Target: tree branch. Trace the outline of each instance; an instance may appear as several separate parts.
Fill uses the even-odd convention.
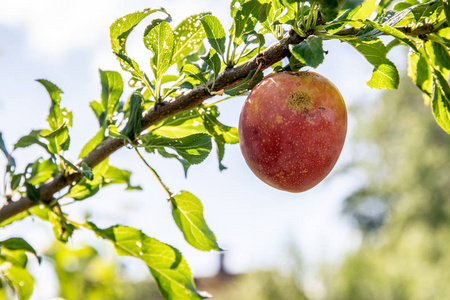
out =
[[[286,57],[290,54],[288,45],[300,43],[304,39],[298,35],[291,29],[282,39],[276,42],[262,52],[243,64],[233,68],[226,69],[220,73],[216,80],[213,91],[219,91],[227,87],[235,84],[244,79],[252,70],[256,70],[261,63],[260,69],[263,70]],[[191,109],[197,106],[207,99],[213,96],[203,84],[173,99],[164,102],[160,105],[151,107],[148,111],[144,112],[142,118],[142,131],[168,117],[185,110]],[[84,163],[93,168],[116,151],[125,145],[124,140],[120,139],[116,139],[108,137],[95,147],[91,152],[81,159],[77,161],[76,165],[80,166]],[[83,176],[79,173],[75,173],[68,176],[58,175],[50,179],[39,187],[42,203],[48,203],[53,199],[53,195],[68,186],[75,183]],[[39,203],[32,202],[28,197],[24,196],[15,201],[9,202],[0,207],[0,223],[13,216],[27,210]],[[437,30],[426,26],[412,30],[406,27],[396,27],[406,34],[414,36],[430,33]],[[340,30],[336,35],[345,36],[353,36],[360,31],[357,27]],[[209,82],[207,87],[211,88],[213,82]]]
[[[220,73],[216,80],[213,91],[219,91],[227,87],[235,84],[244,79],[252,70],[256,70],[262,61],[261,71],[284,58],[289,54],[289,44],[295,44],[300,42],[304,39],[291,30],[281,40],[276,42],[260,54],[254,57],[250,60],[234,68],[227,69]],[[203,84],[157,106],[153,106],[142,115],[142,131],[168,117],[185,110],[191,109],[199,105],[204,101],[213,96]],[[76,162],[76,166],[80,166],[84,163],[93,168],[113,153],[121,148],[125,145],[124,140],[120,139],[116,139],[108,137],[95,147],[91,152],[81,159]],[[52,199],[54,194],[60,191],[80,179],[82,175],[79,173],[74,173],[68,176],[58,175],[50,179],[39,187],[42,202],[49,203]],[[39,203],[32,202],[28,197],[24,196],[15,201],[9,202],[0,207],[0,223],[13,216],[29,209]],[[212,81],[207,84],[212,87]]]

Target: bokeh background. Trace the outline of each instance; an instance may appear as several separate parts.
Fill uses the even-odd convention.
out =
[[[215,299],[445,299],[450,293],[450,202],[450,139],[437,125],[417,88],[412,85],[406,75],[406,48],[396,47],[387,56],[396,63],[402,78],[399,90],[386,92],[370,89],[364,83],[370,79],[372,68],[351,46],[335,41],[328,41],[323,45],[328,52],[324,63],[315,70],[327,77],[339,88],[350,110],[348,137],[338,164],[326,180],[310,191],[300,194],[292,194],[272,189],[261,182],[247,168],[237,144],[226,147],[224,163],[228,168],[220,173],[214,152],[203,164],[191,167],[186,179],[180,163],[149,155],[148,159],[171,190],[189,190],[203,202],[206,219],[225,251],[221,269],[219,253],[197,251],[187,244],[173,221],[164,190],[132,150],[123,149],[111,156],[110,164],[133,172],[132,183],[143,187],[143,191],[126,191],[120,186],[107,187],[92,198],[63,208],[73,219],[82,221],[87,216],[101,227],[121,224],[142,229],[146,234],[178,248],[186,258],[201,288],[213,293]],[[62,104],[75,114],[68,158],[74,160],[85,143],[95,134],[96,121],[88,102],[100,99],[99,69],[120,71],[127,80],[110,48],[109,27],[116,19],[128,13],[149,7],[162,6],[171,14],[173,27],[189,15],[209,11],[219,18],[226,29],[231,26],[228,1],[182,1],[178,0],[124,1],[32,1],[3,1],[0,13],[0,130],[9,150],[20,137],[44,126],[51,99],[36,79],[46,78],[63,89]],[[69,299],[152,299],[155,288],[145,266],[132,258],[116,257],[112,247],[89,232],[77,232],[66,246],[54,241],[51,228],[37,220],[28,219],[0,230],[0,239],[21,235],[44,256],[43,264],[31,263],[31,271],[38,283],[32,299],[50,299],[60,296]],[[129,55],[137,60],[143,70],[148,70],[149,51],[142,44],[141,37],[146,24],[145,19],[131,35],[127,45]],[[237,97],[219,104],[222,123],[236,127],[244,97]],[[31,148],[14,152],[19,168],[45,154]],[[0,169],[6,165],[0,158]]]

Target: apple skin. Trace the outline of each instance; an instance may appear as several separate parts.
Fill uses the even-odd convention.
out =
[[[318,184],[330,173],[338,159],[343,147],[347,130],[347,112],[345,103],[338,89],[326,78],[316,73],[304,71],[300,72],[285,72],[277,73],[267,76],[253,88],[243,106],[239,121],[239,140],[241,151],[246,162],[254,174],[264,182],[275,188],[290,192],[302,192],[310,189]]]

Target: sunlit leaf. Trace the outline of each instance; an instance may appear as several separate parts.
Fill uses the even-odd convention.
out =
[[[100,229],[90,222],[85,226],[91,229],[99,236],[111,242],[116,249],[119,255],[136,257],[146,263],[155,279],[161,293],[166,300],[191,299],[201,299],[206,297],[197,291],[195,285],[189,266],[179,251],[172,247],[146,235],[141,231],[134,228],[116,225],[105,229]]]
[[[194,65],[190,64],[185,64],[182,69],[182,72],[200,81],[201,83],[206,84],[207,82],[206,78],[204,76],[200,70]]]
[[[387,50],[383,43],[378,39],[368,41],[358,40],[348,40],[348,43],[354,47],[374,66],[374,70],[371,78],[366,84],[370,87],[380,89],[397,89],[399,82],[399,75],[397,70],[394,64],[390,60],[386,58]]]
[[[198,50],[201,46],[204,38],[206,35],[204,29],[201,25],[200,19],[210,13],[203,13],[191,16],[181,22],[175,29],[173,33],[174,41],[173,62],[177,62],[180,61],[193,52]]]
[[[111,45],[114,52],[118,54],[122,54],[126,56],[126,50],[125,48],[127,39],[132,30],[147,16],[153,13],[158,12],[162,12],[168,15],[164,8],[159,7],[157,8],[148,8],[138,12],[128,14],[123,17],[118,19],[111,25],[110,30]]]
[[[105,129],[103,128],[101,128],[94,137],[85,144],[80,153],[79,158],[81,158],[85,156],[93,150],[104,138],[105,133]]]
[[[381,25],[369,20],[367,20],[363,22],[378,30],[383,33],[383,32],[395,37],[396,38],[404,43],[409,46],[416,52],[418,51],[415,41],[410,37],[405,34],[399,30],[389,25],[385,24],[381,24]]]
[[[153,52],[153,56],[151,60],[151,65],[155,78],[159,79],[167,70],[170,66],[173,54],[174,46],[174,37],[173,32],[168,22],[162,20],[159,24],[151,28],[144,36],[144,44]]]
[[[219,20],[215,17],[211,15],[207,15],[200,19],[206,34],[206,36],[211,46],[218,52],[221,57],[224,57],[225,49],[225,42],[226,38],[224,29]]]
[[[22,137],[18,140],[14,146],[14,149],[30,147],[29,146],[36,144],[44,148],[47,152],[49,151],[46,144],[39,140],[39,139],[42,135],[50,133],[50,131],[48,130],[33,130],[27,135]]]
[[[222,250],[218,245],[214,234],[207,225],[203,215],[203,206],[199,199],[192,194],[186,191],[182,191],[179,193],[172,196],[170,200],[172,205],[172,215],[177,225],[182,232],[187,242],[194,247],[200,250],[205,251],[215,250],[219,251]]]
[[[200,115],[196,109],[192,110],[184,111],[167,118],[155,126],[150,128],[151,132],[167,137],[174,138],[179,138],[198,133],[208,133],[204,126]]]
[[[17,266],[7,261],[2,261],[0,265],[0,272],[2,275],[11,286],[17,294],[18,300],[25,300],[29,299],[33,292],[34,282],[33,278],[25,268]]]
[[[11,250],[5,247],[0,247],[0,257],[7,261],[11,262],[14,265],[23,268],[25,268],[28,262],[28,257],[25,251],[23,250]]]
[[[0,241],[0,247],[2,248],[6,248],[12,250],[22,250],[26,252],[28,252],[32,254],[39,260],[37,253],[33,247],[27,242],[22,238],[13,237],[3,241]]]
[[[427,96],[427,97],[431,97],[433,92],[433,81],[431,71],[424,53],[422,48],[419,53],[411,52],[408,57],[408,75],[411,79]]]
[[[220,72],[221,68],[221,62],[219,57],[215,50],[211,49],[209,53],[207,53],[207,55],[201,57],[201,58],[209,67],[212,71],[214,80],[215,80]]]
[[[101,99],[101,103],[104,111],[108,116],[112,117],[114,113],[118,108],[120,98],[123,92],[123,81],[121,76],[118,72],[112,71],[107,71],[99,70],[102,88]]]
[[[261,3],[257,0],[250,0],[243,2],[239,9],[236,10],[233,17],[234,21],[231,30],[230,28],[230,33],[236,37],[235,42],[244,34],[253,30],[255,26],[258,21],[261,7]]]
[[[201,133],[191,135],[180,138],[171,138],[160,136],[151,133],[143,136],[142,139],[142,145],[147,151],[152,152],[156,149],[161,147],[173,149],[179,155],[191,164],[198,164],[202,162],[209,154],[212,148],[211,140],[211,136],[207,134]]]
[[[31,168],[31,172],[29,176],[30,176],[27,180],[30,184],[34,185],[38,185],[53,177],[56,174],[57,170],[57,165],[50,160],[52,159],[44,160],[38,159],[38,160],[34,162]]]
[[[61,100],[61,94],[63,93],[61,89],[51,82],[45,79],[39,79],[35,81],[37,81],[43,85],[46,89],[50,96],[50,97],[54,104],[59,104]]]
[[[450,135],[450,89],[449,85],[447,81],[438,70],[434,70],[433,74],[434,76],[434,82],[432,98],[432,111],[435,118],[438,124]]]

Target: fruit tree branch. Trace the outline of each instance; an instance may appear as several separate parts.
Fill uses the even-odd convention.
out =
[[[259,69],[263,70],[286,57],[290,54],[289,45],[299,43],[306,38],[298,36],[292,29],[285,34],[283,38],[270,46],[265,50],[248,61],[240,65],[233,68],[228,68],[221,72],[217,78],[213,89],[211,90],[212,82],[208,82],[208,88],[212,91],[220,91],[241,81],[253,70]],[[142,131],[168,117],[185,110],[191,109],[199,105],[207,99],[213,96],[203,84],[159,105],[153,106],[142,114]],[[124,140],[107,137],[90,152],[84,157],[77,161],[75,165],[80,166],[85,163],[91,168],[93,168],[116,151],[125,145]],[[54,194],[74,183],[82,177],[81,173],[74,173],[67,176],[58,175],[48,180],[39,187],[42,202],[47,203],[51,202]],[[38,204],[30,199],[26,196],[23,196],[17,200],[8,202],[0,207],[0,223],[15,215],[27,210],[32,207]],[[336,35],[353,36],[359,31],[357,28],[350,28],[339,31]],[[409,35],[417,35],[419,29],[411,31],[405,27],[400,30]],[[421,29],[420,34],[424,34],[436,31],[429,28]]]

